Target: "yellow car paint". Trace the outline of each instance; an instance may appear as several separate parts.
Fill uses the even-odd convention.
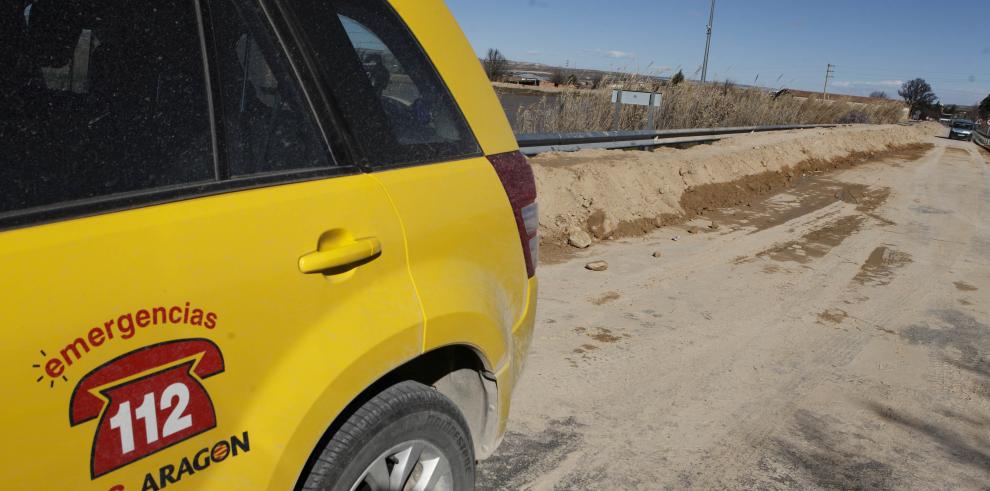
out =
[[[381,376],[422,352],[423,314],[410,279],[400,225],[380,186],[366,174],[224,194],[0,233],[0,256],[4,272],[4,308],[0,316],[10,335],[2,347],[6,390],[20,401],[0,408],[8,460],[4,465],[7,480],[37,488],[110,489],[116,485],[140,490],[146,475],[190,457],[203,446],[246,431],[250,438],[250,453],[220,462],[181,481],[188,489],[291,488],[309,453],[334,416],[355,396]],[[72,391],[82,376],[113,358],[150,344],[185,338],[207,338],[220,347],[226,364],[224,372],[202,381],[216,409],[217,428],[89,482],[90,450],[94,439],[95,421],[71,427],[67,418]],[[340,228],[357,237],[375,237],[382,245],[381,257],[357,268],[347,280],[301,273],[297,267],[299,257],[315,249],[321,235]],[[187,304],[217,314],[213,328],[182,323],[150,325],[120,332],[96,345],[89,343],[89,331],[123,315],[160,306],[183,306]],[[87,342],[77,358],[70,349],[59,377],[47,376],[44,365],[77,339]],[[293,462],[294,468],[275,473],[278,462]]]
[[[484,156],[469,159],[237,191],[0,232],[3,303],[0,320],[7,331],[0,362],[9,401],[0,408],[5,482],[22,489],[141,490],[171,467],[171,476],[193,467],[168,489],[291,489],[327,428],[352,400],[390,371],[431,350],[454,345],[470,347],[497,378],[499,434],[504,430],[511,394],[532,335],[537,282],[527,276],[516,223],[498,176]],[[119,361],[138,350],[194,340],[195,351],[127,375],[134,382],[162,367],[189,367],[188,384],[203,387],[215,416],[215,426],[105,472],[114,462],[95,471],[92,453],[103,421],[119,416],[70,408],[88,398],[90,405],[108,400],[101,384],[73,393],[87,375],[98,378],[103,370],[122,370]],[[518,149],[501,107],[468,43],[441,0],[392,0],[393,7],[408,24],[443,77],[486,156]],[[222,358],[222,370],[200,371],[211,351],[213,344]],[[359,256],[371,259],[343,272],[332,269]],[[153,399],[167,417],[178,400]],[[148,437],[135,415],[133,437],[137,442]]]

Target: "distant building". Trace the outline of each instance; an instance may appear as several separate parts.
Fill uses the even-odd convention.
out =
[[[521,85],[538,86],[550,84],[548,75],[529,72],[510,72],[509,76],[505,78],[505,81],[509,83],[515,83]]]

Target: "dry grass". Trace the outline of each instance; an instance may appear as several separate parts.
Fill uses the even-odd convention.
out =
[[[613,129],[614,106],[610,99],[612,87],[621,87],[625,90],[657,90],[664,95],[660,115],[654,123],[654,129],[670,129],[794,124],[867,123],[894,123],[904,119],[903,105],[896,102],[885,102],[868,104],[803,98],[786,95],[774,98],[764,90],[753,88],[741,88],[729,83],[701,85],[684,83],[671,87],[650,87],[640,79],[631,78],[607,81],[604,89],[590,90],[569,89],[541,98],[538,103],[523,107],[518,111],[514,130],[518,133],[600,131]],[[624,106],[619,129],[626,130],[646,129],[646,107]]]

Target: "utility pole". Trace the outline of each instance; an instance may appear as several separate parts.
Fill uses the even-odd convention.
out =
[[[828,64],[825,79],[825,83],[823,91],[823,100],[827,100],[828,96],[828,86],[829,80],[833,77],[835,65],[831,64]]]
[[[711,0],[709,20],[707,26],[707,38],[701,77],[701,83],[705,83],[707,78],[707,72],[712,31],[715,6],[715,0]]]

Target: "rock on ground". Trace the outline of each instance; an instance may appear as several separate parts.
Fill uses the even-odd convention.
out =
[[[590,235],[585,231],[580,229],[571,233],[568,238],[568,244],[575,248],[582,249],[589,248],[592,244],[592,239]]]

